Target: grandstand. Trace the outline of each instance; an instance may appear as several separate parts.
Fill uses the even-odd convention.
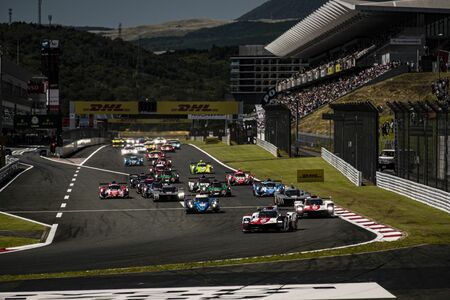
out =
[[[331,0],[318,9],[266,46],[266,50],[278,57],[298,58],[303,62],[307,62],[308,66],[292,76],[277,82],[278,101],[287,105],[291,110],[293,115],[305,116],[320,107],[341,97],[358,88],[383,78],[384,79],[404,72],[435,71],[442,70],[439,54],[449,49],[450,31],[450,0],[409,0],[387,1]],[[448,62],[448,56],[443,61]]]

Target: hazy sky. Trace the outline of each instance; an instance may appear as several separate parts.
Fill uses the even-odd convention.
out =
[[[48,23],[48,15],[52,14],[52,22],[67,25],[82,25],[116,27],[120,21],[124,27],[148,24],[154,24],[174,20],[196,18],[229,19],[234,19],[268,0],[42,0],[42,23]],[[0,22],[8,22],[8,9],[13,8],[13,21],[37,22],[37,6],[38,0],[0,0]]]

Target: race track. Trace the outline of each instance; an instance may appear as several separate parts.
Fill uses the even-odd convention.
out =
[[[196,215],[186,215],[179,202],[154,202],[131,191],[131,199],[103,200],[98,199],[98,182],[127,181],[127,176],[109,172],[139,173],[148,167],[125,167],[119,150],[107,146],[97,152],[84,165],[105,170],[81,168],[74,182],[72,177],[78,167],[44,160],[35,153],[24,154],[22,162],[34,165],[33,169],[24,174],[0,194],[0,210],[12,213],[49,224],[59,224],[53,244],[39,249],[0,255],[0,274],[15,274],[107,268],[183,262],[266,255],[334,247],[358,243],[374,239],[373,234],[338,218],[301,219],[297,232],[243,234],[240,230],[241,215],[252,212],[257,206],[271,205],[271,198],[257,198],[252,195],[250,187],[233,187],[233,197],[220,199],[224,213]],[[187,192],[188,168],[189,163],[200,159],[211,161],[205,154],[185,144],[182,150],[169,155],[175,167],[181,174],[181,184]],[[87,148],[70,159],[80,163],[98,148]],[[217,178],[223,180],[227,169],[212,161]],[[60,218],[56,218],[57,212],[64,212]],[[72,182],[71,193],[66,192]],[[62,203],[66,203],[66,208],[60,208]],[[63,199],[68,194],[70,199]]]

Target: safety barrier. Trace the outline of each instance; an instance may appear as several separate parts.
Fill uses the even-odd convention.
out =
[[[256,144],[273,155],[273,156],[278,157],[278,148],[274,145],[266,141],[262,140],[258,138],[256,140]]]
[[[57,149],[57,155],[61,157],[66,157],[86,147],[91,146],[102,144],[109,142],[110,141],[106,138],[97,137],[93,138],[82,139],[75,141]]]
[[[0,183],[2,184],[5,182],[16,173],[19,167],[19,160],[11,157],[8,157],[7,162],[7,164],[0,169]]]
[[[321,157],[330,164],[343,174],[346,177],[354,184],[357,186],[361,186],[362,184],[362,172],[358,170],[348,163],[342,159],[324,148],[321,148]]]
[[[431,206],[444,211],[450,214],[450,193],[428,186],[421,184],[405,179],[392,175],[380,172],[377,172],[376,175],[377,186],[384,189],[394,192]]]

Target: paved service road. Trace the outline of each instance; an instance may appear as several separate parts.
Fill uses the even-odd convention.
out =
[[[347,245],[374,239],[373,234],[337,218],[302,219],[297,232],[243,234],[240,230],[241,215],[251,212],[258,206],[269,205],[272,198],[254,198],[249,187],[233,187],[233,197],[220,199],[224,213],[196,215],[186,215],[179,202],[155,203],[131,191],[131,199],[103,200],[98,199],[98,182],[127,181],[127,176],[105,171],[83,168],[73,177],[78,167],[47,161],[34,154],[23,156],[24,161],[36,167],[24,174],[0,195],[0,209],[50,224],[58,223],[59,227],[53,245],[29,251],[0,255],[0,274],[14,274],[107,268],[208,260],[274,254]],[[138,173],[148,167],[125,167],[119,150],[107,146],[97,152],[86,162],[85,166],[125,173]],[[209,162],[209,157],[187,144],[181,151],[169,155],[175,167],[181,174],[182,185],[187,192],[188,163],[202,159]],[[227,169],[212,161],[218,179],[223,180]],[[72,160],[89,156],[96,148],[80,151]],[[54,217],[60,210],[64,214],[59,218]],[[72,182],[71,193],[66,191]],[[65,208],[60,208],[61,203],[66,203]],[[69,194],[69,199],[63,199]]]

